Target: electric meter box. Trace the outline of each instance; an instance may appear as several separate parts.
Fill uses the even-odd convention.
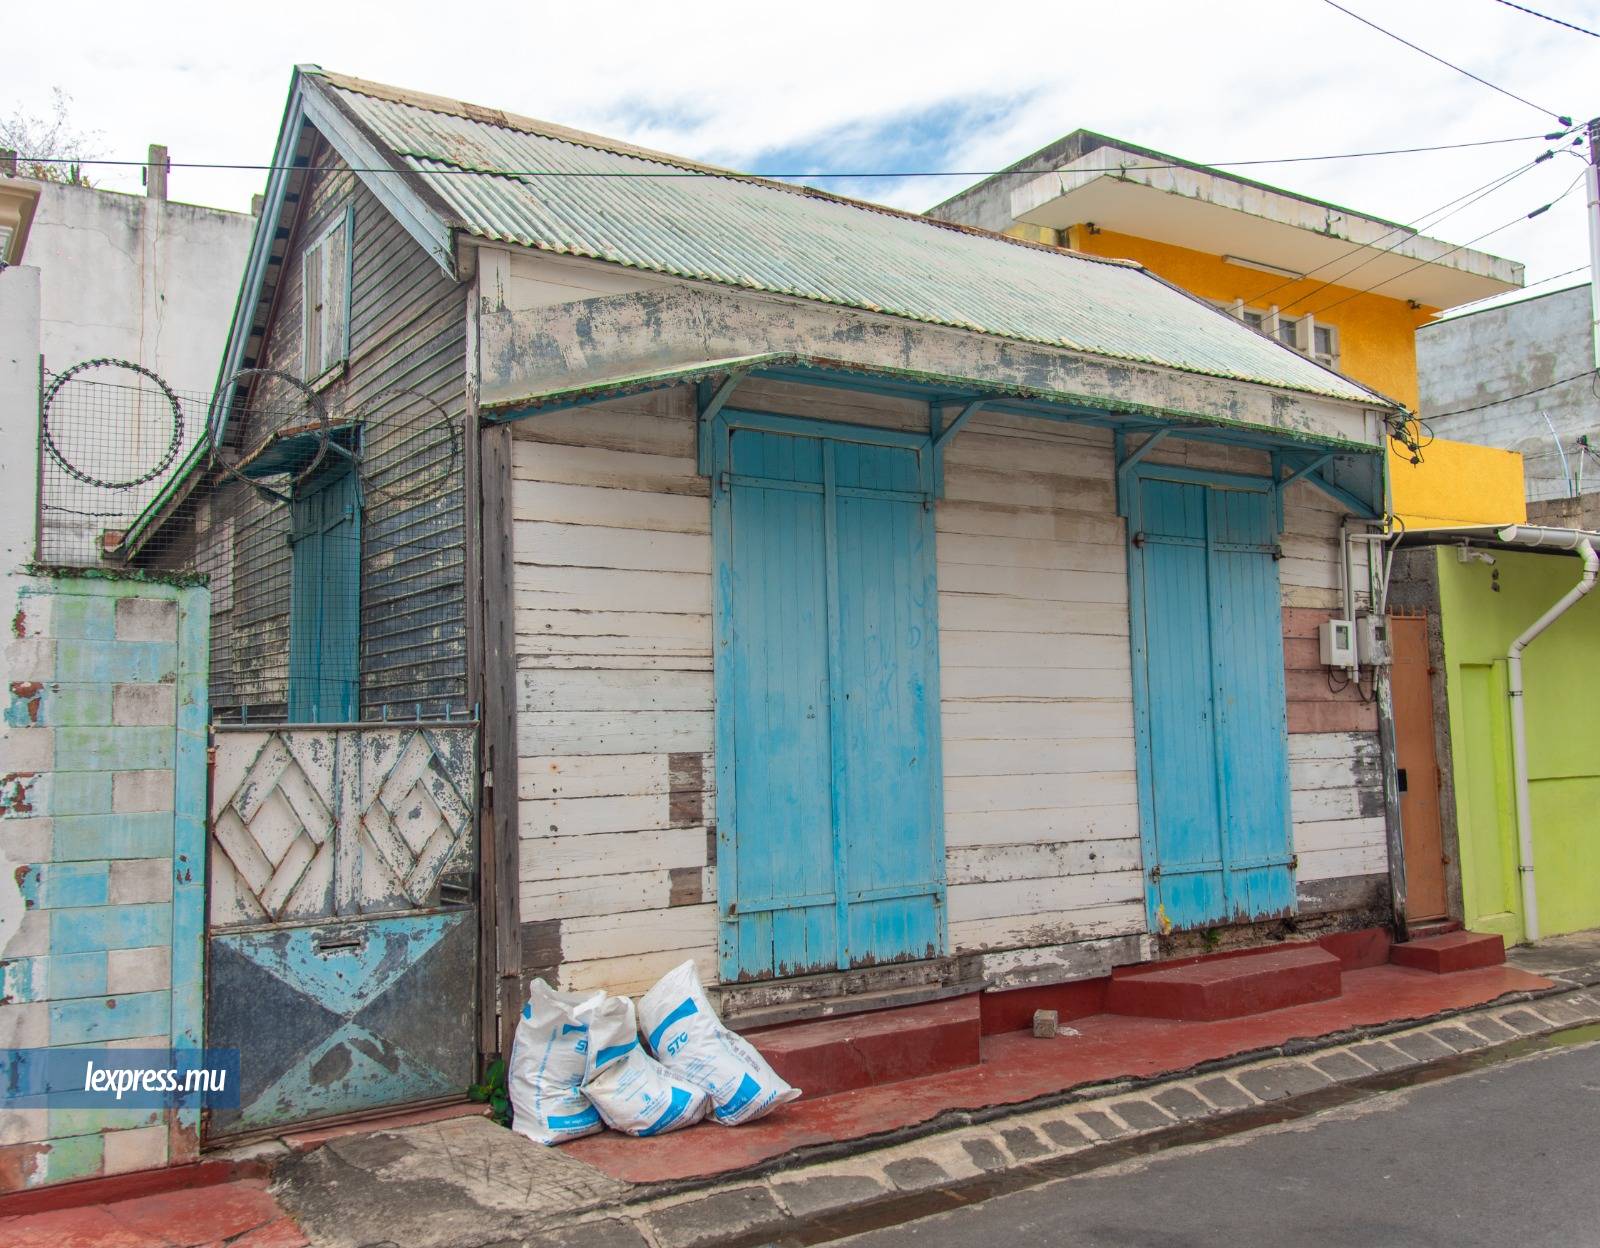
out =
[[[1375,667],[1390,665],[1392,654],[1386,620],[1383,616],[1366,615],[1357,619],[1355,632],[1358,659],[1362,665]]]
[[[1319,630],[1321,663],[1325,666],[1337,668],[1354,668],[1357,664],[1357,650],[1354,625],[1350,620],[1334,618],[1322,622]]]

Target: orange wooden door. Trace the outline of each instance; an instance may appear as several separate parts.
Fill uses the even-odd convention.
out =
[[[1439,789],[1440,777],[1435,747],[1434,716],[1426,617],[1389,617],[1389,629],[1393,655],[1392,687],[1406,875],[1406,918],[1413,922],[1444,917],[1448,912]]]

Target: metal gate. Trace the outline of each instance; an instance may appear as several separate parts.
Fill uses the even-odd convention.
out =
[[[216,729],[209,832],[207,1044],[240,1050],[241,1108],[216,1111],[205,1131],[212,1138],[450,1095],[470,1084],[474,1071],[476,725],[458,723]]]

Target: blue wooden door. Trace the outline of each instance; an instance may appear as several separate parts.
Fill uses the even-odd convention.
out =
[[[1133,632],[1148,903],[1152,927],[1187,929],[1288,914],[1294,907],[1281,614],[1276,558],[1276,509],[1269,486],[1246,478],[1209,481],[1153,470],[1138,477],[1130,527],[1134,607]]]
[[[926,506],[925,467],[916,449],[734,427],[727,438],[715,512],[725,567],[718,727],[724,855],[719,865],[725,979],[766,978],[937,955],[944,946],[944,891],[937,705],[937,658],[931,513]]]
[[[358,719],[361,504],[357,473],[344,467],[320,477],[291,503],[291,544],[292,556],[288,715],[291,723],[353,722]]]

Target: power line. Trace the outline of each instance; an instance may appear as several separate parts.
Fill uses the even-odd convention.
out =
[[[1321,283],[1286,306],[1291,307],[1317,294],[1322,290],[1416,237],[1427,220],[1429,229],[1532,169],[1553,152],[1525,163],[1433,209],[1429,210],[1402,226],[1394,227],[1380,235],[1373,243],[1356,245],[1307,272],[1281,282],[1251,297],[1251,303],[1257,303],[1286,288],[1316,275],[1348,258],[1371,249],[1396,233],[1403,235],[1390,245],[1382,247],[1377,254]]]
[[[1529,212],[1493,228],[1464,243],[1455,245],[1436,257],[1415,264],[1367,288],[1360,290],[1313,311],[1310,315],[1319,317],[1326,312],[1362,295],[1371,293],[1379,288],[1431,263],[1436,263],[1455,252],[1476,244],[1487,238],[1523,221],[1538,217],[1563,199],[1584,180],[1585,174],[1580,174],[1562,193],[1547,203]]]
[[[1497,293],[1451,307],[1436,323],[1455,319],[1459,316],[1468,314],[1476,305],[1498,299],[1507,299],[1508,304],[1520,301],[1509,297],[1514,295],[1520,296],[1540,286],[1553,282],[1580,272],[1590,272],[1591,264],[1585,263],[1571,268],[1567,270],[1525,283],[1518,291]]]
[[[1554,117],[1564,125],[1572,125],[1571,118],[1536,104],[1526,98],[1504,88],[1412,42],[1332,0],[1323,0],[1326,4],[1386,36],[1439,63],[1503,95],[1538,111]]]
[[[746,172],[700,169],[638,170],[543,170],[463,167],[435,168],[423,171],[385,167],[314,166],[303,164],[168,161],[168,168],[274,172],[384,174],[419,173],[446,175],[479,175],[536,178],[649,178],[756,177],[771,179],[835,179],[1029,176],[1066,172],[1118,174],[1133,171],[1202,167],[1211,168],[1236,168],[1417,154],[1485,147],[1556,137],[1549,135],[1520,135],[1503,138],[1455,143],[1289,157],[1223,161],[1168,161],[1063,170],[1059,168],[980,170],[925,170],[822,172]],[[83,166],[146,167],[148,160],[18,156],[18,164],[71,164]]]
[[[1600,33],[1514,2],[1510,0],[1496,0],[1501,4],[1528,14],[1592,37],[1600,38]]]
[[[1427,416],[1426,420],[1431,422],[1456,415],[1469,413],[1511,402],[1515,400],[1544,392],[1572,382],[1592,377],[1593,369],[1528,390],[1516,393],[1475,405]]]

